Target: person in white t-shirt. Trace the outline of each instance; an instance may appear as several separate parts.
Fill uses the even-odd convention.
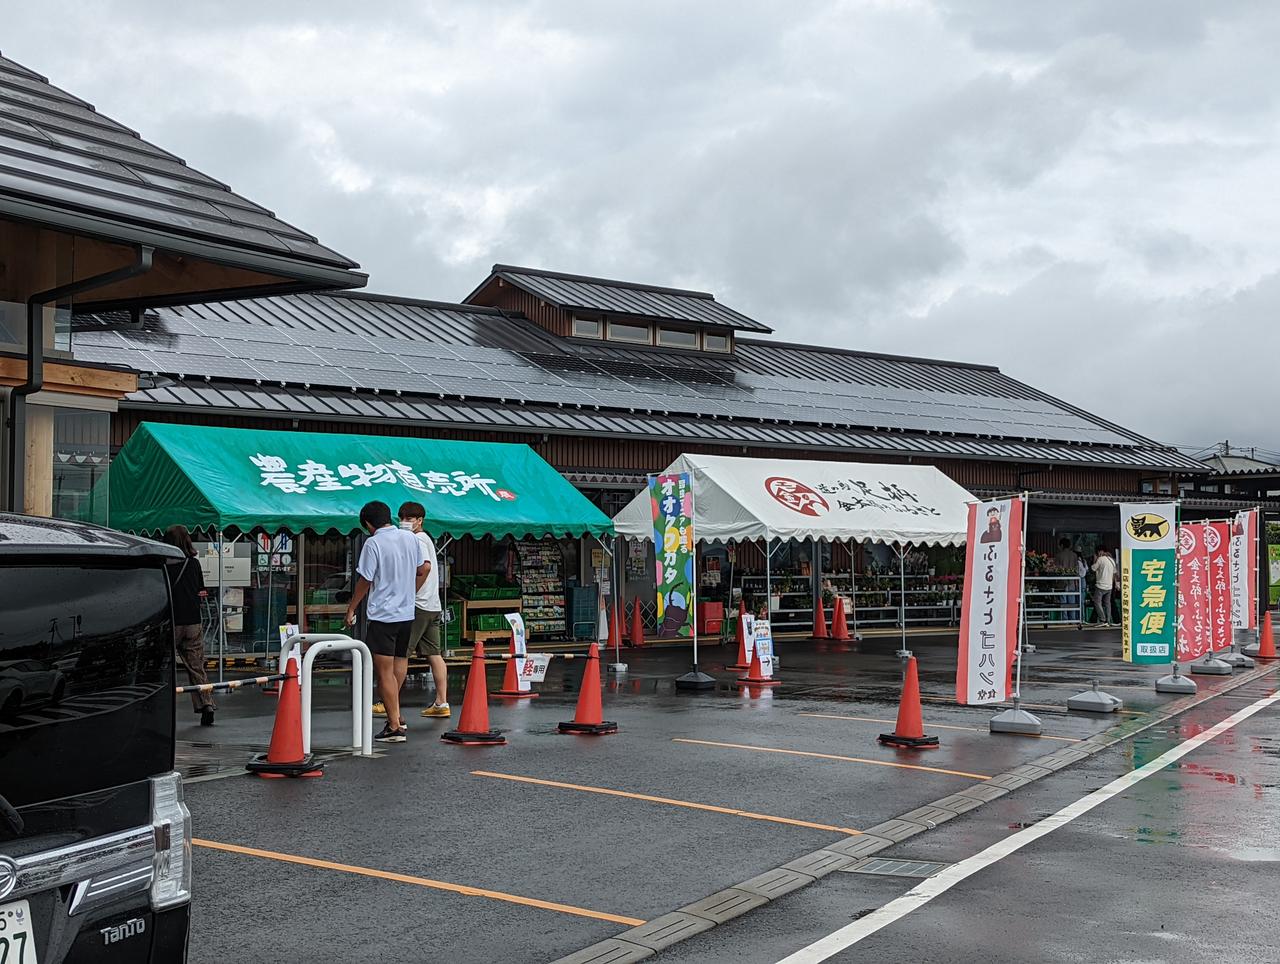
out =
[[[390,508],[386,503],[375,501],[365,505],[360,512],[360,524],[370,536],[362,547],[357,566],[358,579],[347,608],[346,625],[354,625],[359,605],[368,597],[366,642],[372,655],[379,694],[387,716],[387,724],[375,740],[384,743],[405,743],[407,738],[405,723],[400,712],[399,694],[407,673],[409,639],[413,624],[416,594],[427,579],[427,563],[421,547],[413,535],[392,525]]]
[[[1093,595],[1097,625],[1111,626],[1111,602],[1117,568],[1115,563],[1106,549],[1099,546],[1096,554],[1096,558],[1091,568],[1095,576],[1095,582]]]
[[[440,577],[436,549],[429,535],[423,531],[426,510],[422,504],[415,502],[404,502],[398,512],[401,528],[413,533],[420,544],[428,566],[427,579],[418,590],[415,600],[415,612],[408,653],[411,658],[420,652],[427,659],[435,685],[436,693],[433,704],[422,711],[422,717],[448,718],[451,714],[447,686],[447,669],[443,656],[441,642],[441,622],[442,608],[439,590]]]

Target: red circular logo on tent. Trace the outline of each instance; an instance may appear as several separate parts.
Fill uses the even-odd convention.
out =
[[[515,501],[517,498],[516,494],[507,489],[499,489],[496,493],[501,500],[508,501]]]
[[[829,504],[823,496],[808,485],[795,480],[783,477],[771,477],[765,480],[766,491],[777,501],[784,506],[796,512],[817,518],[829,510]]]

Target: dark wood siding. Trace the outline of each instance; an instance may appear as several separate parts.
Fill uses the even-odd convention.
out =
[[[495,277],[470,300],[474,304],[497,308],[523,314],[539,326],[556,335],[564,337],[571,335],[571,317],[568,311],[549,304]]]

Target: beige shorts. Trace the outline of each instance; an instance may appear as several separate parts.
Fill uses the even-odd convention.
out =
[[[416,608],[409,644],[409,657],[415,657],[420,651],[422,656],[442,656],[441,643],[441,611],[431,612]]]

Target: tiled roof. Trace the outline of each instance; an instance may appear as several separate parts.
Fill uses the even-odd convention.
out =
[[[768,333],[771,328],[717,302],[711,293],[661,287],[498,264],[494,264],[489,279],[464,300],[470,302],[495,277],[562,309],[597,312],[651,319],[668,320],[722,328]]]
[[[867,453],[1012,460],[1203,473],[1203,463],[1046,395],[990,367],[741,340],[734,355],[615,348],[556,338],[522,317],[489,309],[357,294],[298,295],[149,311],[139,331],[119,326],[112,317],[84,318],[73,339],[77,357],[183,378],[174,388],[140,391],[130,405],[182,405],[321,418],[395,418],[418,424],[478,425],[505,429],[809,449],[835,448]]]
[[[47,224],[108,240],[151,244],[159,248],[327,286],[352,286],[366,283],[355,262],[320,244],[314,237],[281,220],[270,211],[232,192],[226,185],[187,166],[184,160],[142,139],[137,132],[97,112],[93,106],[51,84],[46,78],[0,55],[0,215]]]

